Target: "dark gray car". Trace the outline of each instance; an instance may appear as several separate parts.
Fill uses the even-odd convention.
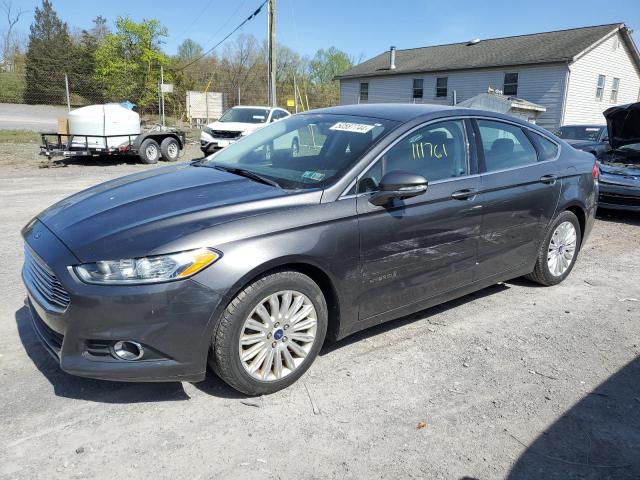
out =
[[[24,228],[25,260],[23,274],[36,333],[67,373],[95,378],[132,381],[203,380],[208,362],[224,381],[248,394],[270,393],[290,385],[310,366],[326,338],[337,340],[364,328],[403,316],[509,279],[525,275],[544,286],[560,283],[573,269],[579,250],[593,226],[597,197],[597,172],[592,155],[577,151],[547,131],[508,116],[473,110],[421,105],[354,105],[311,111],[270,125],[207,159],[150,170],[104,183],[73,195],[42,212]],[[283,140],[295,134],[300,148],[294,153]]]
[[[598,154],[600,174],[600,187],[599,206],[603,208],[621,210],[640,211],[640,102],[608,108],[604,113],[611,136],[609,142],[610,148]]]

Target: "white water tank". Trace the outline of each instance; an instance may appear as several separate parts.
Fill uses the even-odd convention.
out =
[[[69,134],[77,136],[73,139],[73,146],[80,147],[85,144],[85,135],[88,146],[94,148],[116,147],[127,144],[140,134],[140,119],[138,113],[116,104],[106,104],[104,105],[92,105],[74,110],[68,114]],[[103,136],[115,136],[105,140]]]

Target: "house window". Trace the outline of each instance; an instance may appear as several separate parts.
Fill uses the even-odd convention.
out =
[[[601,101],[602,101],[605,83],[605,76],[603,75],[598,75],[598,78],[596,92],[596,100]]]
[[[518,73],[505,73],[504,78],[503,90],[503,94],[507,96],[513,96],[517,95],[518,83]]]
[[[368,82],[363,82],[365,83],[360,83],[360,97],[359,95],[360,102],[367,102],[368,100],[368,96],[369,86]]]
[[[413,99],[422,99],[423,97],[423,79],[413,79]]]
[[[618,78],[613,78],[611,93],[610,100],[612,102],[617,102],[618,93],[619,89],[619,85],[620,79]]]
[[[447,91],[448,77],[438,77],[436,83],[436,97],[447,97]]]

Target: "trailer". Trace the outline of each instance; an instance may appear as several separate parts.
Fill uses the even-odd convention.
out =
[[[123,135],[100,136],[92,135],[77,135],[53,133],[41,133],[42,143],[40,147],[40,154],[46,156],[49,160],[59,157],[67,158],[74,157],[83,157],[109,155],[122,155],[137,156],[144,164],[155,164],[160,158],[172,162],[177,160],[185,146],[186,136],[184,132],[171,130],[162,132],[154,131],[142,134],[127,135],[128,141],[117,146],[109,146],[109,142],[116,138],[120,139]],[[96,144],[95,140],[101,141],[101,145]]]
[[[63,158],[108,155],[124,155],[137,156],[144,164],[154,164],[161,158],[167,161],[176,161],[185,145],[186,137],[185,132],[157,125],[148,132],[142,133],[138,114],[117,104],[108,104],[104,105],[94,105],[77,109],[69,113],[68,118],[60,120],[57,133],[41,133],[42,142],[39,153],[50,159],[58,156]]]

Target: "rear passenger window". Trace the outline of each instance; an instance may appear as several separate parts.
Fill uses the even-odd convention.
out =
[[[499,122],[483,120],[477,121],[482,141],[485,161],[486,171],[493,171],[517,167],[535,163],[538,161],[536,150],[520,127],[511,124]]]
[[[538,148],[538,154],[539,161],[545,161],[554,159],[556,156],[558,151],[558,147],[555,143],[544,137],[531,131],[531,135]]]

